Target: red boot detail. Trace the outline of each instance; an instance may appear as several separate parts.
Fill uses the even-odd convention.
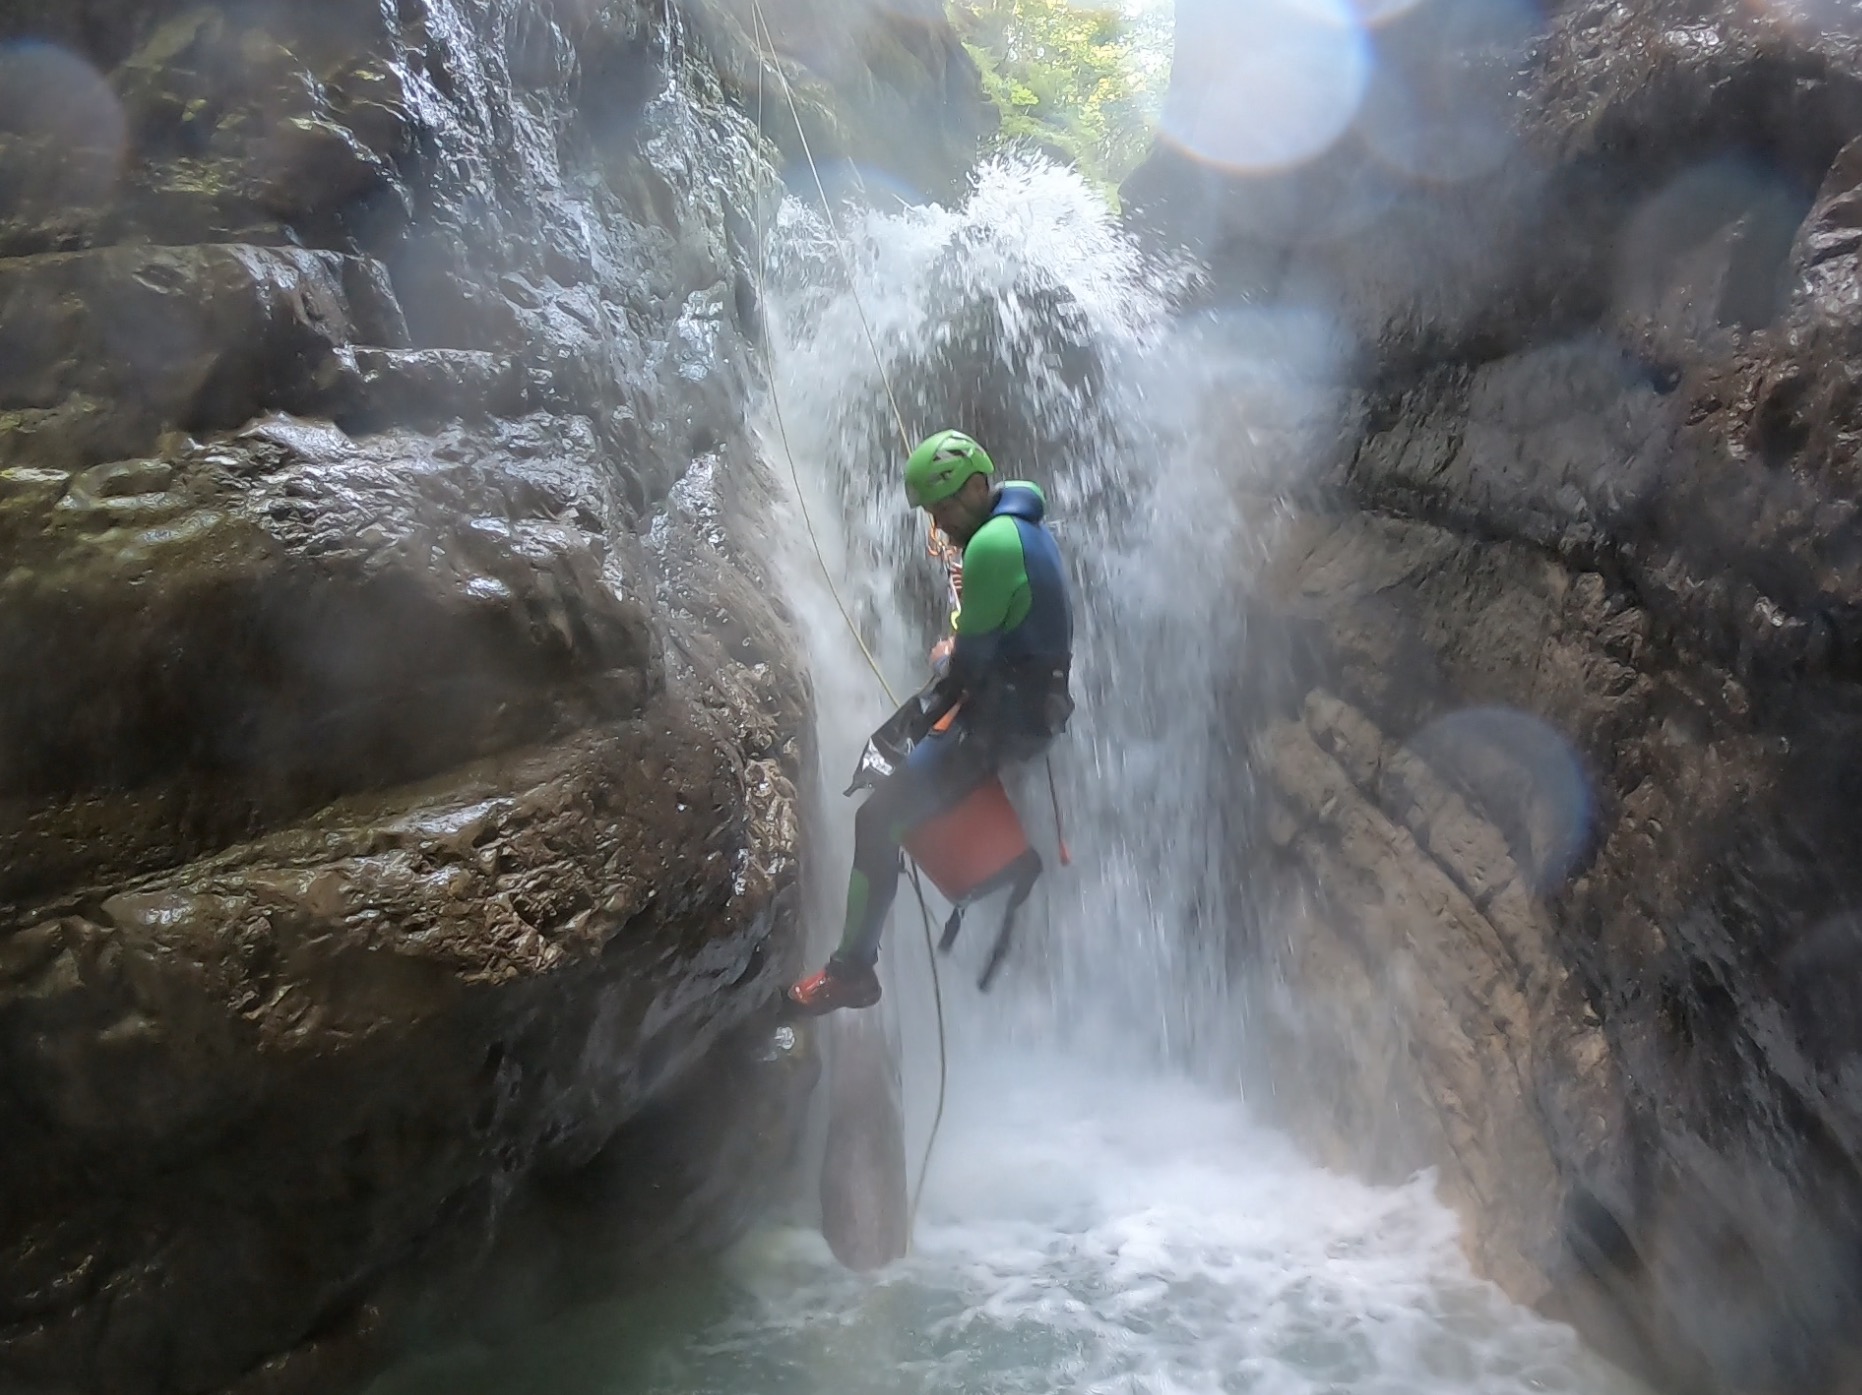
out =
[[[874,968],[831,959],[823,969],[791,987],[787,995],[792,1004],[808,1016],[823,1015],[839,1009],[862,1009],[875,1005],[881,997],[880,983]]]

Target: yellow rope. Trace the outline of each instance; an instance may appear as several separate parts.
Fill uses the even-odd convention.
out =
[[[807,141],[791,87],[777,60],[775,45],[763,14],[761,0],[752,0],[757,44],[781,78],[790,113],[820,197],[834,245],[842,259],[851,298],[877,368],[902,446],[908,455],[913,447],[855,283],[854,269],[832,211],[825,187]],[[780,405],[767,322],[760,336],[771,403],[803,520],[824,579],[844,622],[889,701],[897,708],[898,699],[841,598],[808,509]],[[931,977],[938,1034],[939,1077],[936,1107],[909,1209],[907,1239],[908,1248],[916,1231],[916,1219],[946,1103],[948,1073],[945,1016],[930,914],[914,868],[913,881],[921,914],[924,941]],[[767,286],[767,246],[760,198],[756,203],[756,226],[759,260],[759,295]],[[757,73],[757,123],[760,134],[764,124],[763,54],[759,51]]]

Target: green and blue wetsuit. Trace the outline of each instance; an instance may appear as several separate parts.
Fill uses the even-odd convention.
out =
[[[948,673],[940,685],[941,708],[961,702],[961,711],[948,730],[922,738],[900,769],[877,787],[856,816],[855,846],[839,960],[868,965],[874,964],[884,923],[896,894],[900,843],[917,825],[959,803],[1004,764],[1036,756],[1065,726],[1072,709],[1068,688],[1072,641],[1071,601],[1061,556],[1050,531],[1044,526],[1045,498],[1034,484],[1009,481],[996,490],[990,515],[964,547],[962,596]]]

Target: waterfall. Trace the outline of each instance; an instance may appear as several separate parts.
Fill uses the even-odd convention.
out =
[[[1076,718],[1055,757],[1076,865],[1057,867],[1043,774],[1012,791],[1049,863],[1041,905],[992,993],[973,986],[988,935],[972,933],[943,965],[952,1086],[911,1255],[871,1277],[842,1270],[806,1216],[775,1223],[739,1247],[721,1271],[583,1310],[502,1349],[452,1353],[379,1383],[373,1395],[509,1395],[547,1386],[555,1395],[1018,1395],[1067,1390],[1189,1394],[1627,1395],[1638,1388],[1583,1348],[1569,1328],[1536,1317],[1472,1274],[1429,1176],[1378,1188],[1326,1173],[1253,1118],[1234,1085],[1245,1044],[1225,940],[1249,908],[1229,880],[1240,829],[1229,812],[1246,760],[1226,738],[1220,689],[1245,650],[1245,587],[1266,530],[1300,393],[1324,390],[1325,326],[1238,310],[1188,321],[1171,315],[1177,272],[1147,264],[1076,176],[1035,162],[990,166],[964,208],[841,215],[842,244],[819,215],[792,201],[774,225],[767,316],[776,373],[758,429],[786,487],[775,565],[810,652],[818,721],[813,952],[824,956],[837,937],[855,801],[840,797],[865,736],[891,709],[860,648],[863,643],[898,693],[916,690],[943,611],[942,582],[898,482],[903,457],[880,364],[912,437],[952,424],[976,433],[1006,472],[1043,485],[1076,589]],[[935,1095],[937,1029],[916,905],[902,892],[882,956],[891,1026],[902,1046],[914,1161]]]
[[[917,689],[941,613],[941,581],[899,485],[904,451],[891,402],[913,442],[948,425],[970,430],[992,454],[1001,475],[1040,483],[1070,572],[1076,608],[1075,721],[1052,755],[1074,866],[1059,867],[1045,770],[1022,771],[1011,789],[1049,867],[1012,967],[987,1005],[966,987],[989,931],[979,931],[951,962],[956,1014],[1032,1039],[1110,1045],[1160,1065],[1215,1061],[1234,1040],[1223,937],[1228,918],[1220,782],[1240,764],[1225,744],[1217,701],[1221,667],[1234,650],[1247,516],[1233,485],[1246,460],[1219,469],[1192,386],[1198,373],[1168,315],[1172,285],[1120,236],[1106,206],[1072,173],[1029,161],[991,165],[964,208],[866,214],[844,224],[842,247],[817,215],[790,203],[779,228],[770,323],[786,446],[818,530],[833,531],[833,581],[898,693]],[[840,617],[819,607],[811,619],[827,782],[844,778],[879,707],[860,698],[842,704]],[[904,992],[922,993],[923,952],[913,956],[916,908],[904,897],[885,951]]]

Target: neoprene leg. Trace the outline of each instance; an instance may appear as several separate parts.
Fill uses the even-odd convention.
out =
[[[927,738],[914,749],[904,766],[875,790],[856,814],[853,866],[850,874],[843,937],[835,957],[868,966],[875,962],[885,921],[896,895],[901,841],[920,823],[958,803],[986,779],[993,768],[979,755],[974,742],[961,741],[952,733]]]

